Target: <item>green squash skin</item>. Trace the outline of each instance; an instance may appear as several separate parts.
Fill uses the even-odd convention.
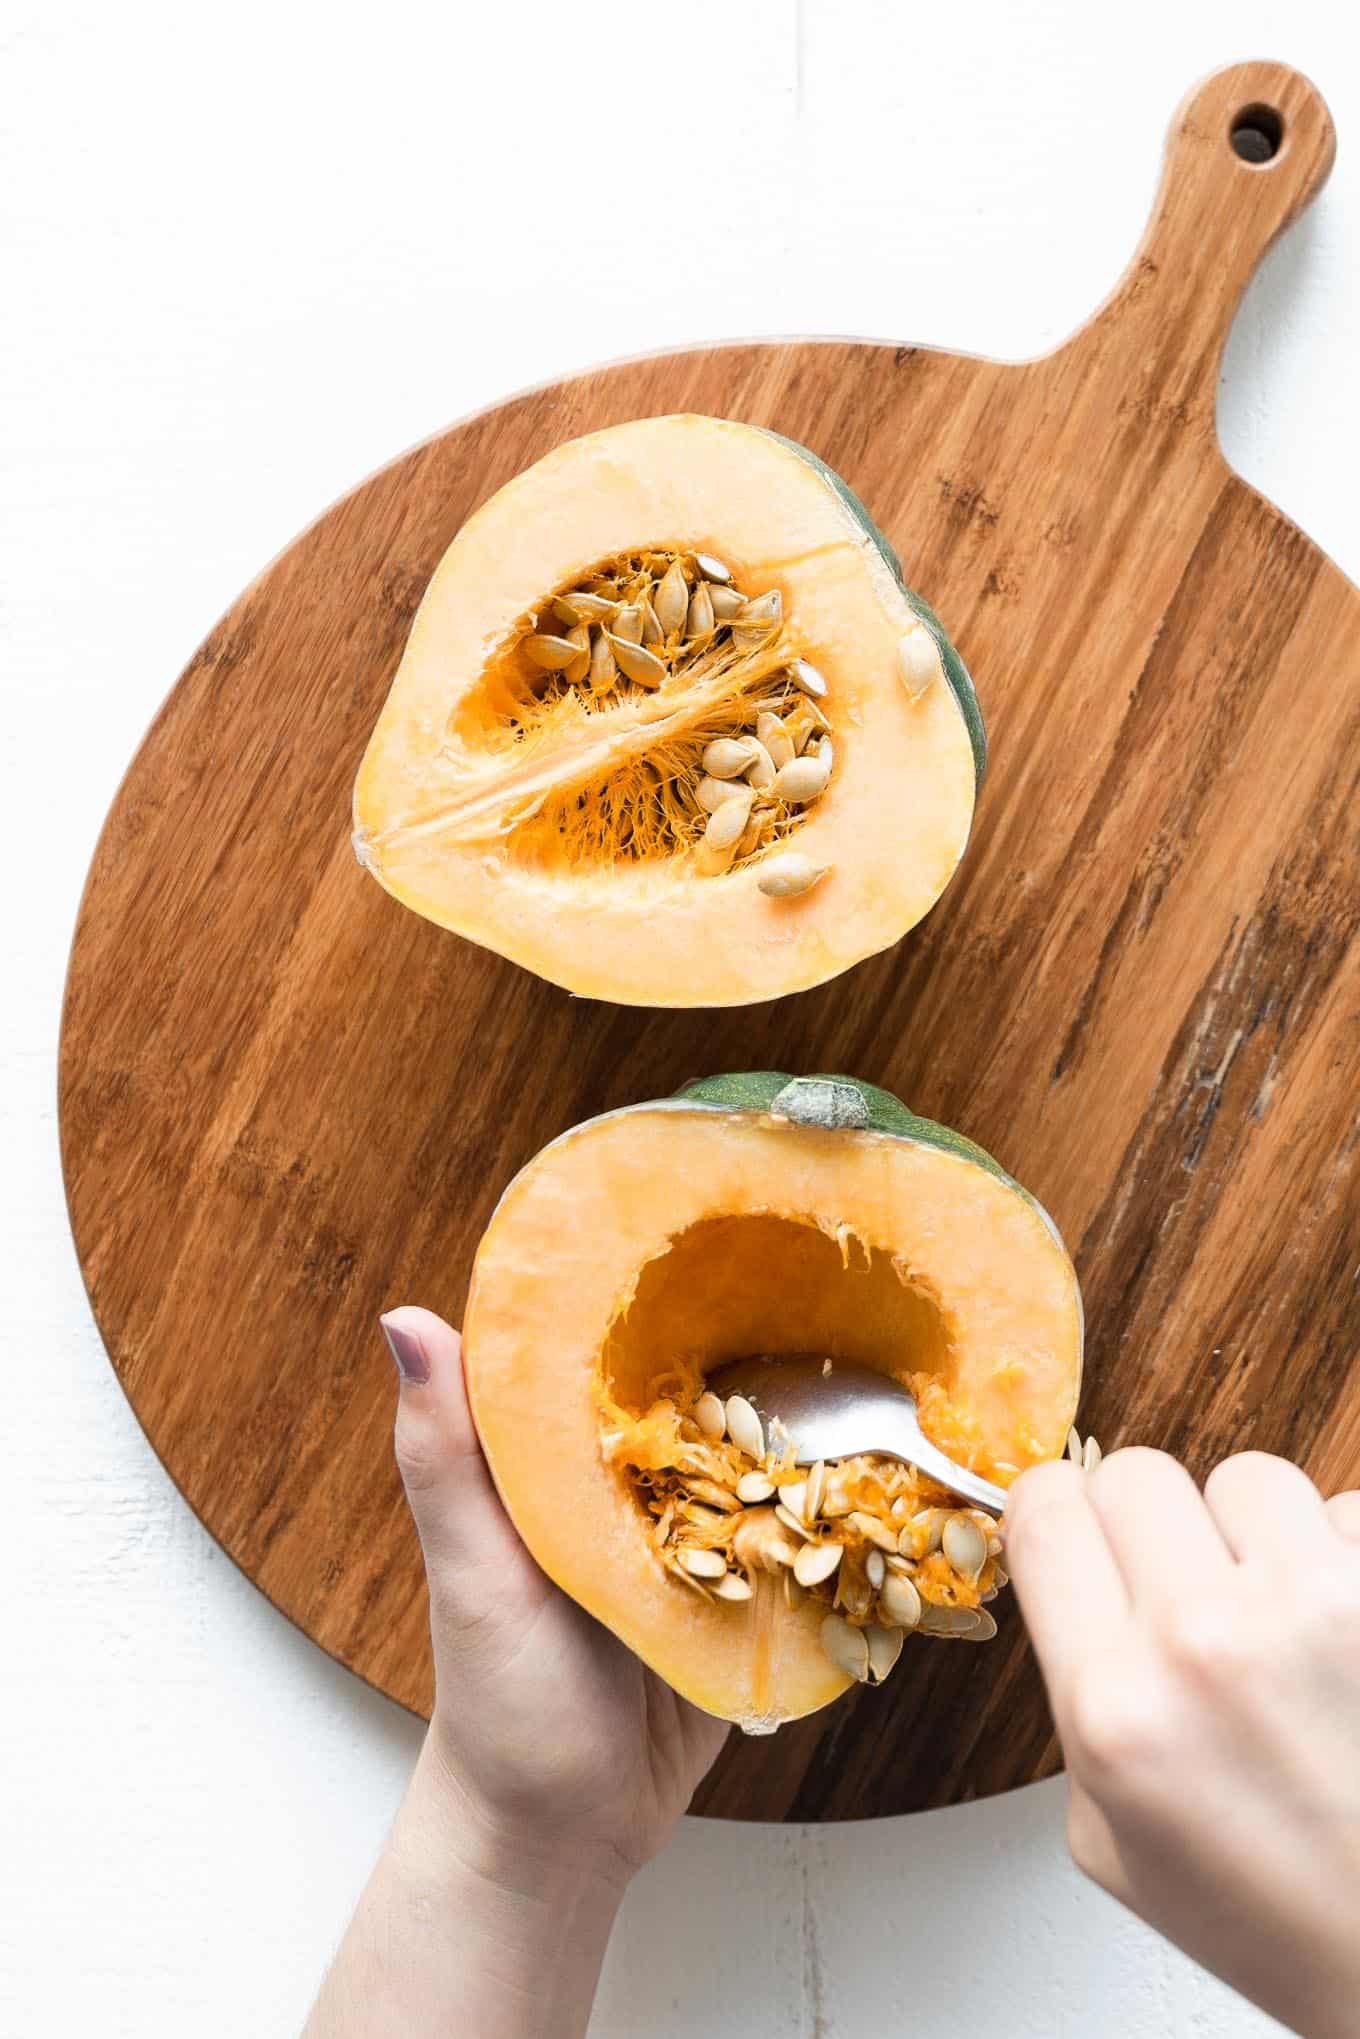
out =
[[[912,1113],[895,1095],[855,1078],[816,1072],[821,1080],[848,1086],[862,1095],[869,1116],[867,1129],[932,1146],[981,1167],[1026,1198],[1029,1203],[1037,1201],[982,1148],[950,1128]],[[726,1109],[765,1113],[792,1078],[782,1071],[730,1072],[690,1082],[675,1094],[678,1101],[698,1103]]]
[[[862,502],[838,473],[805,446],[768,428],[757,428],[791,450],[813,467],[837,494],[872,541],[915,612],[932,634],[940,652],[947,680],[963,715],[973,753],[976,784],[980,789],[987,761],[987,740],[980,705],[968,670],[946,633],[938,615],[926,600],[907,585],[898,555]]]

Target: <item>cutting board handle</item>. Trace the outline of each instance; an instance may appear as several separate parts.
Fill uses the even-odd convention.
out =
[[[1309,79],[1284,64],[1260,61],[1226,66],[1198,82],[1180,103],[1169,129],[1156,203],[1136,253],[1112,295],[1069,345],[1098,351],[1127,382],[1130,335],[1145,327],[1137,352],[1146,396],[1183,417],[1199,412],[1211,423],[1220,355],[1240,297],[1267,247],[1310,203],[1327,179],[1335,154],[1335,129],[1325,101]]]

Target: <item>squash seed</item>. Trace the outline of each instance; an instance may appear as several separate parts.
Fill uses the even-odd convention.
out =
[[[723,1404],[719,1398],[706,1390],[698,1399],[693,1410],[694,1418],[703,1435],[711,1441],[720,1441],[725,1434],[726,1422]]]
[[[596,624],[611,620],[619,607],[618,603],[606,597],[583,591],[573,591],[566,599],[567,604],[576,612],[577,620]]]
[[[643,621],[641,609],[635,604],[624,604],[616,609],[613,621],[612,635],[615,640],[621,639],[633,643],[641,644],[643,632]]]
[[[554,617],[565,625],[572,626],[577,625],[585,619],[572,598],[567,596],[556,596],[550,606]]]
[[[539,634],[527,637],[524,641],[525,652],[533,664],[546,671],[559,671],[575,663],[580,655],[580,647],[570,639],[549,634]]]
[[[820,699],[825,697],[828,691],[826,681],[816,667],[805,659],[797,658],[790,662],[788,670],[795,685],[804,695]]]
[[[757,715],[756,736],[762,744],[776,771],[784,765],[793,761],[795,754],[794,746],[781,718],[776,713],[764,712]]]
[[[607,635],[603,630],[597,630],[594,634],[591,650],[589,669],[589,683],[593,693],[602,694],[611,691],[617,682],[618,672],[616,660]]]
[[[802,804],[817,798],[823,791],[830,777],[830,764],[818,758],[803,757],[795,760],[781,768],[774,776],[772,790],[781,801]]]
[[[776,776],[776,768],[763,743],[756,737],[749,740],[753,754],[746,775],[747,783],[758,791],[768,791],[773,787]]]
[[[834,766],[834,748],[830,737],[824,734],[818,741],[813,753],[818,761],[824,764],[829,774]]]
[[[938,1550],[941,1544],[945,1511],[937,1508],[917,1512],[900,1534],[898,1548],[903,1555],[919,1558]],[[923,1535],[924,1541],[922,1548],[916,1548]]]
[[[659,686],[667,675],[666,665],[650,649],[614,634],[610,634],[609,641],[616,663],[625,676],[636,684],[652,689]]]
[[[770,1572],[794,1565],[798,1548],[777,1520],[777,1510],[760,1506],[743,1513],[736,1523],[732,1538],[732,1552],[737,1561],[746,1568]]]
[[[866,1581],[850,1574],[844,1566],[840,1572],[840,1602],[851,1615],[861,1617],[867,1614],[871,1605],[872,1595]]]
[[[746,787],[746,799],[742,799],[739,788],[737,799],[721,799],[713,810],[703,834],[703,849],[708,850],[734,850],[746,825],[746,817],[750,811],[750,787]],[[759,1458],[760,1454],[752,1453],[752,1458]]]
[[[1002,1537],[997,1534],[991,1534],[988,1539],[988,1555],[994,1558],[1001,1556],[1004,1547]]]
[[[743,776],[754,761],[754,739],[719,738],[709,743],[702,754],[703,769],[710,778],[723,781],[731,781]]]
[[[746,606],[745,599],[733,588],[706,582],[711,603],[716,621],[720,624],[731,622]]]
[[[810,1540],[810,1532],[799,1515],[781,1502],[776,1504],[775,1515],[779,1522],[805,1542]]]
[[[976,1624],[970,1629],[961,1632],[956,1639],[972,1643],[981,1643],[993,1639],[998,1632],[996,1621],[987,1609],[981,1608],[975,1610],[977,1616]]]
[[[975,1584],[987,1559],[987,1542],[985,1534],[971,1517],[957,1512],[949,1517],[942,1529],[942,1549],[953,1569],[970,1585]]]
[[[871,1548],[867,1555],[865,1563],[866,1578],[871,1588],[876,1592],[882,1588],[886,1575],[886,1561],[884,1553],[879,1548]]]
[[[656,590],[654,605],[655,617],[665,637],[679,634],[685,624],[689,607],[689,587],[678,558],[672,561]]]
[[[890,1571],[879,1590],[879,1610],[884,1619],[901,1628],[913,1629],[920,1623],[924,1605],[913,1581]]]
[[[744,857],[751,855],[758,848],[772,817],[769,808],[753,807],[746,829],[738,845],[737,856]]]
[[[749,1601],[753,1596],[753,1589],[747,1580],[738,1573],[728,1571],[714,1584],[712,1591],[717,1599],[729,1602]]]
[[[665,642],[665,636],[650,599],[644,596],[639,604],[642,621],[642,644],[653,649]]]
[[[677,1552],[677,1562],[693,1577],[708,1579],[720,1579],[727,1570],[726,1560],[722,1552],[710,1549],[683,1547]]]
[[[697,570],[707,581],[722,584],[729,583],[732,578],[731,571],[724,562],[712,555],[697,551],[693,556]]]
[[[703,641],[713,636],[716,626],[716,618],[711,591],[706,582],[699,582],[690,598],[685,625],[685,634],[688,639]]]
[[[881,1523],[874,1517],[862,1511],[852,1511],[848,1518],[850,1525],[873,1546],[883,1550],[897,1550],[897,1540],[890,1529]]]
[[[757,881],[758,889],[771,898],[796,898],[802,896],[826,876],[831,867],[825,864],[817,864],[797,851],[787,851],[772,857],[761,866]]]
[[[834,1613],[824,1618],[819,1630],[819,1638],[824,1652],[833,1664],[859,1682],[865,1682],[868,1676],[869,1648],[864,1633]]]
[[[1073,1463],[1080,1466],[1082,1462],[1083,1450],[1082,1441],[1077,1430],[1074,1425],[1069,1430],[1066,1447],[1068,1459]]]
[[[758,1462],[765,1455],[765,1438],[760,1418],[754,1407],[745,1397],[735,1395],[726,1399],[725,1410],[728,1434],[739,1449]]]
[[[1083,1447],[1082,1458],[1083,1469],[1089,1473],[1094,1471],[1100,1463],[1103,1455],[1095,1436],[1088,1436]]]
[[[779,625],[782,619],[782,593],[776,588],[755,599],[746,602],[733,621],[734,634],[763,637]]]
[[[809,1517],[806,1505],[807,1497],[807,1481],[803,1477],[794,1481],[785,1481],[779,1488],[779,1499],[790,1511],[802,1521],[807,1521]]]
[[[948,1605],[926,1601],[922,1607],[920,1627],[923,1632],[942,1636],[962,1636],[977,1628],[985,1619],[990,1621],[984,1610]]]
[[[737,1495],[721,1487],[715,1482],[706,1478],[690,1476],[689,1491],[697,1500],[722,1513],[734,1513],[741,1507],[741,1500]]]
[[[696,794],[699,805],[711,815],[726,803],[734,801],[739,803],[743,812],[747,812],[753,797],[753,790],[741,780],[726,780],[706,775],[699,783]]]
[[[939,677],[942,669],[940,654],[934,638],[924,624],[918,624],[898,641],[897,658],[899,676],[909,699],[914,702],[920,700]]]
[[[820,1514],[826,1487],[826,1464],[820,1460],[813,1465],[806,1479],[802,1512],[804,1519],[810,1523]]]
[[[871,1625],[863,1631],[867,1643],[869,1683],[881,1686],[896,1664],[904,1644],[904,1635],[901,1629]]]
[[[577,646],[577,657],[563,671],[568,683],[577,684],[586,679],[590,669],[591,639],[588,627],[582,623],[573,626],[567,633],[567,640]]]
[[[794,1566],[794,1576],[804,1587],[812,1587],[831,1577],[841,1562],[843,1547],[837,1543],[815,1543],[809,1542],[798,1552]]]
[[[741,1475],[736,1488],[736,1499],[743,1504],[758,1504],[769,1500],[775,1491],[773,1483],[761,1472],[753,1471]]]

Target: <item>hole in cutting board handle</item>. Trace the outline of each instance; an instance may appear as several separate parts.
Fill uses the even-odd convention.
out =
[[[1283,120],[1278,110],[1263,103],[1253,103],[1241,109],[1233,119],[1230,132],[1231,145],[1236,155],[1251,167],[1261,167],[1270,163],[1279,153],[1284,135]]]

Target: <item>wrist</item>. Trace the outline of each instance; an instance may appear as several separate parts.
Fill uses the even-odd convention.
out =
[[[527,1815],[514,1818],[491,1806],[450,1769],[428,1736],[415,1770],[399,1822],[403,1844],[427,1863],[451,1866],[473,1886],[505,1900],[560,1905],[569,1893],[572,1903],[615,1912],[637,1867],[613,1844]]]

